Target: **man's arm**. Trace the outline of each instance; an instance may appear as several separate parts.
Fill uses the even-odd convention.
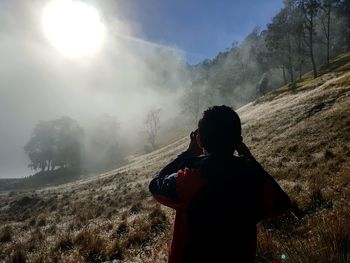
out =
[[[261,206],[259,210],[260,213],[259,220],[278,216],[285,212],[291,208],[291,203],[290,199],[287,194],[283,191],[279,185],[271,175],[263,169],[263,168],[255,159],[248,148],[243,142],[237,150],[239,155],[248,160],[254,168],[254,172],[258,175],[261,182],[261,191],[259,194]]]
[[[154,179],[152,179],[149,185],[149,191],[154,195],[160,195],[175,201],[177,199],[176,186],[176,182],[177,172],[182,169],[183,169],[186,162],[191,157],[188,151],[186,151],[181,154],[174,160],[164,167]]]
[[[149,186],[149,190],[158,202],[175,209],[180,209],[184,207],[184,205],[189,197],[190,187],[193,187],[193,191],[197,188],[196,185],[197,173],[193,170],[185,169],[185,167],[191,157],[200,155],[202,151],[199,147],[195,142],[196,132],[192,132],[190,138],[191,138],[191,142],[187,150],[181,154],[173,161],[164,167],[156,177],[150,182]]]
[[[264,170],[265,175],[267,179],[266,180],[262,187],[262,194],[261,192],[263,207],[263,218],[271,218],[276,217],[282,214],[291,208],[291,201],[287,194],[286,194],[272,176],[270,175]]]

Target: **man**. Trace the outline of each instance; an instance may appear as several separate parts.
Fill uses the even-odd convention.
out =
[[[256,246],[256,224],[263,219],[280,215],[291,206],[290,200],[276,182],[261,166],[255,159],[242,141],[240,119],[236,112],[228,106],[215,106],[205,111],[202,118],[199,122],[197,131],[191,133],[191,140],[189,148],[168,165],[150,182],[149,189],[157,201],[176,210],[173,237],[168,262],[237,262],[241,263],[254,262]],[[234,155],[236,150],[239,156]]]

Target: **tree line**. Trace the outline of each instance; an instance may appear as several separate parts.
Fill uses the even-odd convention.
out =
[[[121,127],[116,117],[109,115],[101,115],[83,128],[76,120],[68,117],[62,117],[52,120],[40,121],[33,129],[31,137],[28,142],[23,148],[30,161],[28,167],[40,173],[51,173],[56,170],[65,169],[78,174],[87,173],[104,172],[118,167],[124,163],[129,150],[120,132]],[[144,126],[146,141],[144,152],[149,152],[156,149],[160,126],[160,109],[156,108],[150,110],[145,113]]]
[[[282,8],[274,17],[264,30],[256,28],[240,43],[234,41],[231,47],[220,53],[214,58],[205,60],[197,65],[190,67],[190,72],[192,84],[182,99],[184,112],[189,113],[191,120],[197,121],[203,109],[210,105],[226,103],[237,108],[282,85],[298,81],[307,72],[311,70],[314,78],[318,76],[318,70],[321,65],[328,66],[333,57],[350,50],[350,0],[285,0]]]
[[[31,137],[28,142],[24,147],[24,150],[30,160],[29,167],[35,171],[44,172],[48,172],[60,169],[67,169],[79,174],[84,173],[105,171],[116,167],[124,162],[124,150],[119,134],[119,124],[115,117],[106,115],[100,117],[91,124],[83,129],[76,120],[68,117],[63,117],[53,120],[41,121],[34,127]]]
[[[312,68],[314,78],[318,76],[317,66],[321,64],[329,65],[330,58],[349,49],[350,43],[350,13],[344,12],[345,8],[349,10],[350,1],[330,0],[288,0],[284,2],[284,8],[276,15],[268,26],[266,32],[266,45],[276,64],[288,71],[290,83],[295,81],[295,72],[299,72],[299,78],[301,78],[302,73]],[[287,82],[285,76],[283,81]]]

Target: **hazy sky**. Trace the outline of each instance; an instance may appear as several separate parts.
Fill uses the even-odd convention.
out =
[[[123,12],[120,17],[138,25],[148,40],[170,45],[174,45],[187,52],[186,57],[189,63],[193,64],[197,63],[206,58],[212,58],[219,52],[230,46],[233,41],[240,41],[252,31],[257,26],[263,28],[270,22],[272,17],[282,8],[283,0],[246,0],[244,1],[234,0],[148,0],[144,1],[130,0],[121,1]]]
[[[0,178],[22,177],[32,173],[27,169],[28,161],[22,148],[29,139],[33,128],[40,120],[49,120],[63,116],[70,116],[83,125],[90,123],[94,118],[104,114],[116,116],[129,139],[139,136],[146,112],[153,108],[162,108],[162,116],[170,117],[180,111],[176,99],[180,97],[188,84],[186,73],[186,62],[195,63],[205,58],[212,58],[218,51],[230,46],[234,40],[240,40],[257,25],[264,26],[279,9],[282,1],[235,1],[135,0],[105,1],[90,0],[84,1],[96,8],[100,15],[99,19],[105,26],[106,32],[103,44],[97,52],[78,57],[70,57],[55,46],[44,32],[42,18],[44,8],[50,1],[42,0],[0,0]],[[70,20],[66,14],[59,18],[58,27]],[[65,30],[58,34],[66,34]],[[76,37],[73,33],[70,38]],[[79,45],[74,47],[79,50]]]

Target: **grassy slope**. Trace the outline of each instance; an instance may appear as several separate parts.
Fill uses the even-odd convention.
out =
[[[265,222],[259,226],[258,262],[272,262],[282,254],[286,254],[291,262],[346,262],[343,257],[345,247],[349,245],[350,227],[350,142],[350,54],[346,54],[331,63],[332,70],[324,70],[319,78],[314,80],[307,76],[293,88],[286,86],[238,110],[242,120],[245,141],[256,157],[281,184],[300,207],[300,211],[293,215],[286,216],[278,222]],[[148,182],[165,164],[186,148],[189,139],[184,138],[152,153],[133,159],[131,163],[119,169],[91,178],[57,187],[28,192],[0,193],[0,262],[23,256],[33,262],[50,261],[81,262],[124,258],[128,262],[164,262],[171,231],[173,211],[158,206],[147,191]]]

